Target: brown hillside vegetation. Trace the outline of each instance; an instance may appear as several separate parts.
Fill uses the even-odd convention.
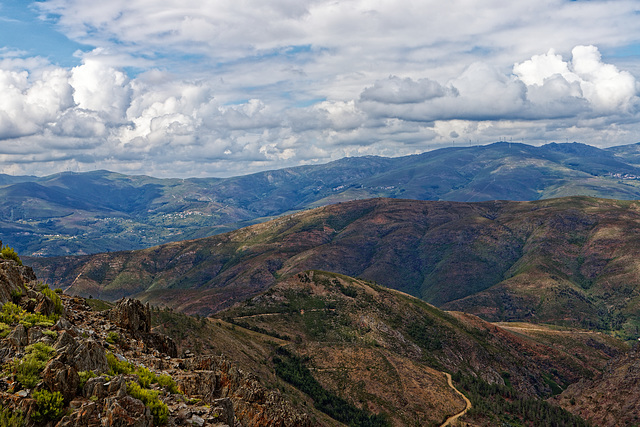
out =
[[[239,327],[275,337],[286,342],[287,353],[299,356],[322,386],[374,413],[384,413],[396,425],[440,425],[447,417],[463,410],[466,403],[447,384],[443,372],[457,372],[464,377],[477,377],[482,384],[498,384],[517,396],[535,399],[549,396],[581,378],[591,378],[609,359],[611,355],[627,349],[622,343],[600,334],[593,334],[593,346],[566,331],[564,348],[560,350],[531,338],[510,332],[471,315],[444,312],[413,297],[360,280],[327,272],[309,271],[281,281],[267,291],[217,315],[219,319]],[[485,408],[466,417],[482,425],[491,425],[507,415]],[[232,347],[225,350],[226,354],[236,351]],[[487,397],[476,397],[485,403]]]
[[[33,259],[32,263],[39,276],[70,293],[113,300],[132,294],[144,300],[194,313],[212,313],[267,289],[278,279],[308,269],[320,269],[369,279],[416,296],[442,307],[473,313],[491,321],[522,320],[621,330],[630,338],[638,334],[640,262],[634,255],[640,247],[640,202],[574,197],[530,202],[496,202],[465,203],[378,199],[349,202],[290,215],[222,235],[170,244],[138,251],[99,254],[91,256]]]
[[[335,274],[311,271],[278,282],[272,289],[220,315],[223,319],[205,319],[150,307],[130,299],[111,304],[61,294],[36,281],[29,268],[19,267],[15,261],[0,260],[0,329],[0,356],[5,367],[0,379],[0,425],[76,427],[91,425],[152,427],[157,425],[256,426],[341,426],[437,425],[466,406],[463,398],[448,385],[443,372],[453,372],[456,388],[464,388],[476,409],[467,413],[464,420],[475,425],[496,425],[504,421],[541,425],[586,426],[580,418],[540,400],[558,387],[595,374],[617,347],[593,334],[602,349],[600,356],[587,360],[513,334],[470,315],[450,315],[415,298],[363,281]],[[518,405],[506,410],[492,403],[496,398],[468,388],[471,383],[493,393],[497,389]],[[586,347],[567,334],[567,347],[578,354]],[[521,408],[539,407],[534,413]]]

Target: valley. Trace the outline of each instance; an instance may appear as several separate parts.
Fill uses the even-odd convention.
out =
[[[523,321],[614,331],[626,340],[638,337],[638,297],[640,278],[635,255],[639,246],[640,205],[636,202],[579,197],[527,202],[496,201],[472,203],[438,202],[395,199],[372,199],[342,203],[284,216],[274,220],[216,236],[162,245],[148,249],[72,257],[35,258],[29,260],[40,278],[69,293],[111,300],[131,295],[153,304],[202,315],[209,315],[268,289],[279,280],[309,269],[324,270],[375,281],[381,285],[408,293],[443,308],[475,314],[489,321]]]
[[[640,269],[635,255],[640,249],[640,204],[636,196],[635,146],[604,151],[579,144],[550,144],[540,147],[501,143],[490,146],[448,150],[395,159],[375,158],[343,159],[332,164],[273,171],[246,177],[203,180],[161,180],[101,172],[8,180],[0,190],[30,192],[32,198],[5,198],[6,226],[21,228],[23,238],[46,222],[49,231],[32,242],[37,250],[22,258],[42,283],[25,271],[0,276],[0,282],[14,283],[0,297],[33,310],[30,300],[47,282],[63,297],[66,319],[95,329],[91,337],[107,340],[105,346],[123,356],[142,385],[140,363],[170,372],[194,409],[212,418],[214,413],[191,402],[214,397],[218,413],[243,425],[362,425],[366,426],[515,425],[601,426],[634,425],[640,417],[638,401],[637,339],[640,335]],[[100,329],[101,318],[116,316],[129,297],[145,302],[156,338],[143,338],[157,347],[152,359]],[[222,378],[237,378],[232,388],[203,391],[202,368]],[[180,398],[171,392],[162,395],[171,421],[191,414],[178,411]],[[0,338],[9,358],[22,348]],[[17,255],[0,262],[0,267],[10,271]],[[0,393],[4,405],[14,405],[14,397]],[[113,411],[108,400],[97,399],[104,411]],[[15,202],[32,208],[32,213],[9,206]],[[9,336],[16,335],[18,326],[8,320]],[[92,254],[107,241],[112,249]],[[48,257],[62,248],[69,255]],[[132,333],[109,326],[111,332]],[[16,386],[11,376],[3,380]]]
[[[44,177],[0,175],[0,234],[24,255],[39,257],[86,254],[145,248],[168,242],[204,237],[229,231],[289,213],[346,201],[379,197],[470,202],[492,200],[535,200],[578,195],[628,200],[640,199],[640,181],[629,178],[640,176],[637,145],[600,149],[579,143],[561,144],[552,143],[539,147],[516,143],[500,142],[484,146],[447,148],[410,156],[391,158],[367,156],[340,159],[326,164],[302,166],[228,178],[161,179],[144,176],[129,176],[106,171],[75,173],[67,172]]]

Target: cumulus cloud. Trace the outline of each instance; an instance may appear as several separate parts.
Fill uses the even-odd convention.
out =
[[[365,88],[360,97],[363,100],[394,104],[417,103],[431,99],[444,96],[448,91],[438,83],[429,79],[420,79],[416,81],[409,78],[400,78],[392,75],[388,79],[376,81],[372,87]]]
[[[70,167],[113,169],[163,175],[227,175],[362,154],[398,155],[415,153],[456,141],[491,142],[508,135],[540,142],[569,134],[574,139],[610,145],[637,141],[638,98],[636,77],[593,46],[600,45],[605,53],[640,39],[636,1],[574,2],[547,0],[532,3],[491,0],[472,8],[466,0],[410,2],[307,0],[278,0],[260,3],[225,0],[120,0],[98,3],[88,0],[44,0],[33,5],[70,39],[96,49],[77,53],[76,66],[64,68],[24,52],[0,47],[0,139],[12,139],[13,145],[2,154],[5,165],[32,157],[42,172]]]
[[[628,72],[619,70],[614,65],[603,63],[598,49],[594,46],[576,46],[572,51],[572,58],[571,62],[566,62],[551,49],[546,55],[537,55],[526,61],[514,65],[513,71],[525,84],[536,87],[536,91],[541,92],[551,98],[565,97],[582,98],[587,101],[593,110],[600,112],[614,112],[618,111],[627,112],[632,108],[637,96],[636,82],[634,77]]]
[[[129,80],[125,73],[108,66],[96,59],[88,58],[82,65],[72,69],[69,83],[73,88],[73,96],[75,103],[79,108],[95,112],[104,117],[107,122],[118,122],[123,120],[131,99],[131,89],[129,85]]]

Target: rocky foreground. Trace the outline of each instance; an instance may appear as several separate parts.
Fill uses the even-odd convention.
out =
[[[188,352],[185,357],[179,357],[176,345],[169,337],[151,332],[151,317],[149,308],[136,300],[122,300],[109,311],[93,311],[83,298],[66,296],[38,282],[32,270],[13,261],[0,259],[0,361],[4,368],[0,380],[0,425],[25,426],[145,426],[164,425],[229,426],[260,425],[303,426],[312,424],[307,415],[300,413],[281,396],[278,390],[267,390],[254,376],[237,368],[223,356],[194,356]]]

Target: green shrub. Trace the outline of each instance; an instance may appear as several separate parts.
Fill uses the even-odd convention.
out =
[[[61,417],[64,412],[64,402],[62,394],[59,392],[54,392],[52,393],[47,390],[33,391],[33,398],[36,400],[37,408],[33,415],[34,420],[41,422],[49,420],[55,420]]]
[[[146,368],[142,367],[138,367],[135,372],[137,374],[139,383],[141,387],[147,388],[153,383],[157,382],[157,378],[155,374]]]
[[[64,310],[60,296],[54,291],[50,289],[48,285],[45,284],[41,289],[40,292],[54,302],[54,313],[57,315],[62,315]]]
[[[116,344],[120,339],[120,337],[118,333],[113,331],[110,331],[107,335],[106,341],[111,344]]]
[[[22,317],[20,318],[19,323],[24,325],[27,329],[28,328],[35,326],[50,327],[54,325],[57,320],[57,315],[49,316],[44,315],[40,313],[24,313]]]
[[[128,385],[127,390],[132,397],[139,399],[150,409],[155,424],[166,424],[169,411],[167,405],[161,401],[158,397],[159,392],[154,390],[144,389],[139,384],[132,380]]]
[[[131,374],[134,370],[134,366],[130,363],[126,361],[119,361],[115,355],[111,352],[107,352],[107,360],[109,367],[108,375],[114,376],[120,374]]]
[[[157,376],[157,384],[162,387],[167,391],[171,393],[176,394],[181,393],[177,386],[176,382],[171,377],[171,376],[164,374]]]
[[[18,255],[13,248],[7,246],[3,246],[0,250],[0,257],[7,260],[12,260],[17,261],[18,265],[22,265],[22,262]]]
[[[40,380],[40,374],[50,359],[55,355],[55,351],[53,348],[42,343],[36,343],[26,347],[26,354],[22,359],[14,361],[14,370],[17,380],[26,388],[32,388],[36,386]]]
[[[97,374],[92,371],[79,371],[78,374],[80,379],[78,388],[79,388],[80,392],[84,387],[87,381],[91,378],[97,377]]]
[[[48,336],[55,340],[58,336],[58,333],[55,331],[48,329],[44,329],[46,330],[42,330],[43,335]]]
[[[29,328],[33,326],[39,326],[48,327],[53,326],[60,316],[57,314],[47,316],[40,313],[28,313],[22,308],[12,302],[7,302],[2,306],[2,310],[0,313],[0,322],[10,325],[18,323],[22,324],[26,327]]]
[[[10,410],[9,408],[5,408],[0,405],[0,427],[21,427],[26,425],[23,415],[21,410]]]
[[[12,330],[12,328],[8,325],[4,323],[0,323],[0,338],[4,338],[9,335],[9,334]]]
[[[2,310],[0,313],[0,322],[10,325],[15,324],[19,322],[20,318],[26,314],[25,310],[15,304],[11,302],[8,302],[3,305]]]
[[[22,296],[22,291],[18,289],[14,289],[12,290],[11,291],[11,298],[13,302],[17,304],[20,300]]]

